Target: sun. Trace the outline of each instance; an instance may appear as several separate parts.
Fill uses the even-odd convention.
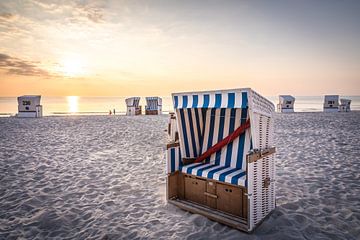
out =
[[[70,56],[72,57],[67,57],[62,60],[60,66],[60,71],[66,76],[71,77],[75,77],[83,75],[86,73],[86,61],[82,58],[78,56]]]

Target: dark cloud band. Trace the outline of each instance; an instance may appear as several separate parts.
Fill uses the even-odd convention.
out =
[[[35,76],[50,77],[51,75],[49,72],[37,66],[36,63],[15,58],[5,54],[0,53],[0,69],[1,69],[5,70],[7,74],[19,75],[26,76]]]

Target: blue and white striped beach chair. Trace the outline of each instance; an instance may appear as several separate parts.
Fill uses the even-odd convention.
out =
[[[146,102],[147,104],[145,108],[145,114],[148,115],[161,115],[162,113],[162,99],[159,97],[146,97]]]
[[[180,140],[170,142],[167,146],[167,195],[168,201],[185,210],[203,215],[209,218],[245,231],[252,231],[275,207],[275,175],[273,139],[273,120],[274,104],[250,89],[236,89],[234,90],[226,90],[203,92],[177,93],[172,95]]]
[[[141,97],[132,97],[125,99],[125,101],[127,106],[127,110],[126,115],[131,116],[137,115],[141,115],[142,110],[140,104],[139,106],[140,98]]]

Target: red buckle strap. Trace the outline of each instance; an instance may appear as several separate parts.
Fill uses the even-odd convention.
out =
[[[223,147],[227,145],[233,141],[239,136],[243,133],[244,133],[246,129],[250,127],[250,119],[248,119],[245,123],[241,125],[232,133],[217,143],[211,147],[205,152],[197,158],[194,162],[194,163],[198,163],[202,161],[213,154],[220,150]]]

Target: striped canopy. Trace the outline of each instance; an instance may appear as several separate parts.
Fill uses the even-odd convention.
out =
[[[248,105],[248,96],[246,90],[225,90],[227,91],[215,92],[210,92],[188,93],[183,93],[173,94],[173,101],[175,110],[176,109],[195,108],[246,108]]]
[[[180,145],[178,150],[170,149],[169,156],[170,160],[169,165],[169,171],[179,170],[185,173],[244,186],[246,185],[246,154],[252,148],[251,133],[249,128],[242,134],[216,152],[207,157],[203,162],[186,165],[182,165],[181,158],[197,158],[213,146],[232,133],[249,119],[248,106],[248,89],[239,89],[237,90],[227,90],[207,92],[187,93],[177,93],[172,95],[175,111],[177,115]]]

